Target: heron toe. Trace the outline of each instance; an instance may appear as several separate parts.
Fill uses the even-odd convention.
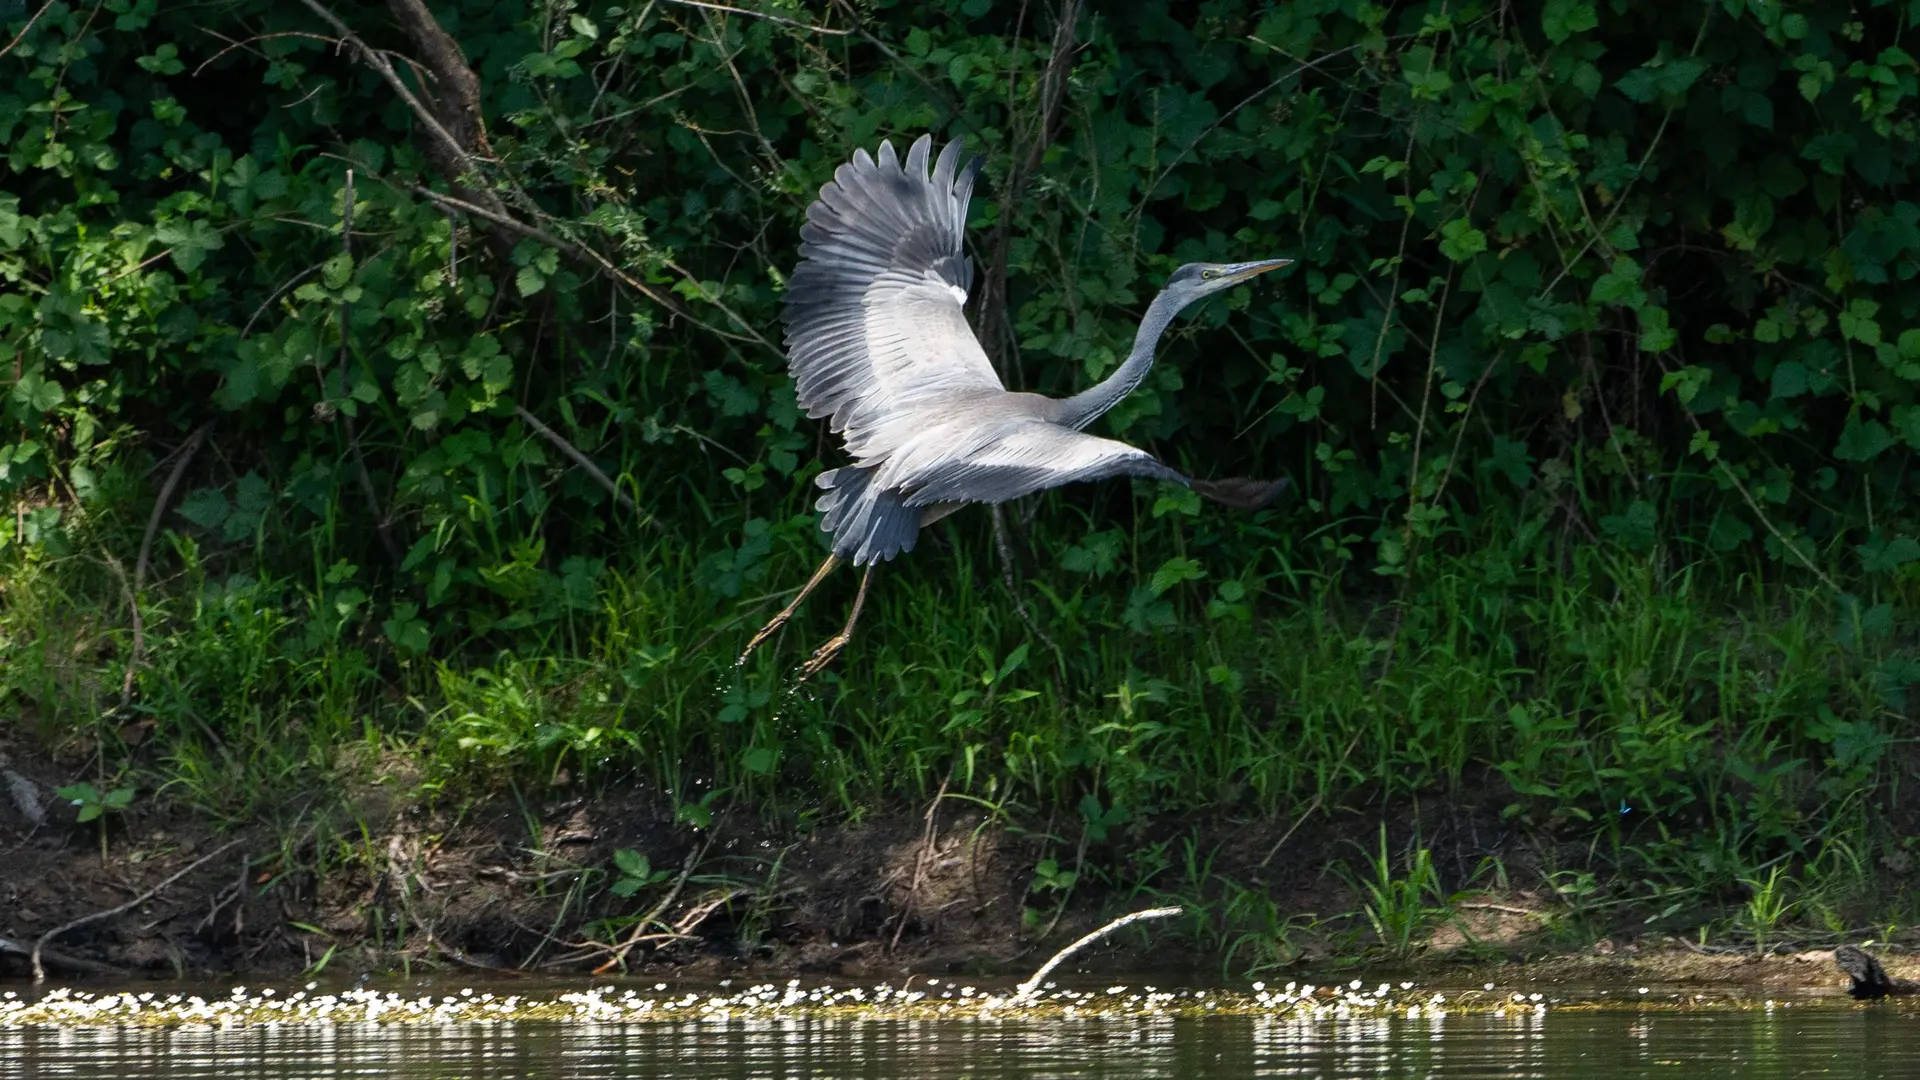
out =
[[[820,646],[800,668],[799,681],[805,681],[829,665],[845,647],[851,638],[847,633],[841,633],[836,635]]]

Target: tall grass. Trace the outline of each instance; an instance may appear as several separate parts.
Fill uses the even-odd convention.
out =
[[[1340,543],[1316,547],[1299,517],[1192,518],[1173,531],[1140,512],[1130,526],[1074,514],[1058,496],[1036,518],[1023,592],[1058,655],[1028,631],[1004,589],[981,514],[934,533],[916,554],[883,570],[851,651],[816,682],[795,685],[791,667],[842,619],[852,579],[826,586],[790,629],[740,667],[739,645],[812,563],[810,529],[784,528],[766,545],[764,575],[728,599],[703,586],[700,547],[663,536],[636,545],[559,618],[422,652],[405,649],[317,534],[303,575],[270,572],[275,561],[237,547],[210,556],[192,536],[173,536],[166,582],[143,597],[147,648],[129,710],[113,708],[129,646],[123,598],[101,583],[97,558],[11,549],[0,624],[0,698],[31,710],[46,741],[88,744],[106,760],[138,761],[169,795],[224,819],[254,818],[325,789],[370,752],[408,758],[412,798],[462,796],[495,788],[642,782],[666,792],[696,825],[722,805],[851,818],[947,789],[1056,824],[1064,851],[1126,847],[1129,825],[1202,810],[1285,818],[1359,799],[1376,808],[1432,793],[1472,798],[1491,785],[1513,822],[1589,854],[1549,872],[1594,872],[1636,893],[1745,904],[1764,880],[1766,899],[1741,919],[1761,934],[1796,902],[1764,867],[1830,861],[1839,842],[1867,865],[1890,839],[1877,808],[1899,780],[1892,727],[1901,705],[1875,673],[1895,643],[1849,631],[1845,599],[1769,583],[1763,568],[1716,556],[1690,562],[1575,540],[1514,514],[1487,514],[1417,555],[1398,579],[1367,574]],[[1190,559],[1194,571],[1156,574],[1172,558]]]

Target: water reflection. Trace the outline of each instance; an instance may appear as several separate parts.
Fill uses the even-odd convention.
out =
[[[1920,1076],[1920,1013],[1897,1007],[1820,1006],[1772,1010],[1651,1012],[1518,1009],[1504,1016],[1382,1017],[1317,1022],[1240,1016],[1169,1019],[907,1020],[782,1019],[632,1024],[506,1023],[282,1025],[219,1030],[110,1028],[0,1029],[0,1080],[55,1078],[216,1078],[438,1080],[645,1078],[649,1080],[881,1080],[1050,1080],[1070,1078],[1412,1078],[1446,1080],[1593,1077],[1611,1080],[1682,1076],[1689,1080],[1755,1080],[1839,1074],[1854,1080]]]

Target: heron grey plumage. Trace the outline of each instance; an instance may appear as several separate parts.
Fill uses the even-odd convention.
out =
[[[963,248],[967,210],[982,158],[961,165],[961,143],[951,142],[932,160],[932,136],[921,136],[901,160],[887,140],[875,156],[858,149],[807,209],[798,265],[786,286],[783,315],[790,366],[800,406],[840,435],[853,463],[819,474],[821,528],[832,534],[832,553],[792,603],[750,641],[742,659],[789,619],[807,594],[842,560],[866,568],[846,629],[815,653],[802,672],[811,676],[843,647],[864,602],[873,565],[913,549],[921,528],[969,503],[997,503],[1077,481],[1134,475],[1181,484],[1228,505],[1254,508],[1278,496],[1286,481],[1197,481],[1127,443],[1086,434],[1084,429],[1133,391],[1149,372],[1159,338],[1184,307],[1292,260],[1182,265],[1147,308],[1126,361],[1097,385],[1062,400],[1006,389],[963,315],[974,272]]]

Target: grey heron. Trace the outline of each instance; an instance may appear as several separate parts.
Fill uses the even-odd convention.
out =
[[[923,134],[901,160],[887,140],[872,157],[862,147],[838,170],[806,212],[799,263],[786,285],[783,313],[790,370],[802,408],[840,434],[853,463],[819,474],[821,529],[832,534],[831,552],[794,599],[749,641],[741,661],[790,619],[809,593],[842,561],[865,569],[846,625],[802,666],[802,680],[818,672],[847,644],[866,598],[874,566],[913,549],[919,530],[970,503],[997,503],[1076,481],[1134,475],[1180,484],[1225,505],[1253,510],[1277,498],[1287,481],[1200,480],[1185,475],[1134,446],[1083,432],[1142,382],[1153,362],[1156,344],[1176,315],[1193,302],[1290,263],[1289,259],[1180,266],[1148,307],[1126,360],[1100,383],[1064,399],[1006,390],[962,313],[974,272],[963,246],[968,204],[983,159],[960,166],[961,143],[951,141],[932,162],[932,137]]]

